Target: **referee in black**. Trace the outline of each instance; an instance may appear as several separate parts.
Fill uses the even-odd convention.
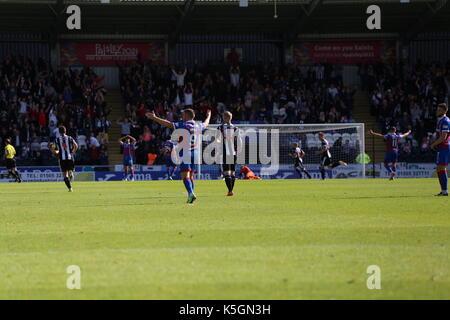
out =
[[[59,164],[64,177],[64,181],[66,185],[69,190],[69,192],[73,192],[71,181],[73,180],[74,164],[74,153],[78,150],[78,146],[74,139],[66,134],[66,128],[62,125],[59,129],[60,136],[56,138],[55,144],[50,148],[53,154],[59,157]]]
[[[237,153],[240,152],[242,141],[239,133],[239,129],[231,123],[232,117],[232,113],[227,111],[223,115],[223,122],[218,128],[218,142],[222,144],[222,173],[224,177],[228,192],[227,196],[233,196],[233,191],[236,178],[235,175],[235,168],[237,160]]]

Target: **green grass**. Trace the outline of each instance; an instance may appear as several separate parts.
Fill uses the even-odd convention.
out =
[[[0,273],[0,299],[299,299],[450,299],[450,214],[448,210],[449,199],[432,197],[439,190],[436,179],[401,179],[394,182],[368,179],[313,181],[291,180],[236,181],[236,196],[227,198],[223,181],[196,181],[197,203],[188,206],[181,181],[75,183],[75,193],[68,193],[63,183],[0,184]],[[81,269],[81,290],[66,289],[66,267],[77,264]],[[370,264],[381,267],[381,290],[368,290],[366,284],[368,275],[365,271]]]

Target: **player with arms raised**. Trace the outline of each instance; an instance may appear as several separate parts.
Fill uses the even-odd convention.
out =
[[[74,176],[74,154],[77,150],[78,146],[74,139],[66,134],[66,128],[62,125],[59,129],[60,136],[56,138],[55,144],[50,147],[51,152],[59,158],[59,163],[64,179],[65,184],[69,190],[69,192],[73,192],[71,182]]]
[[[325,139],[325,135],[323,132],[319,132],[318,136],[322,146],[321,150],[317,151],[316,154],[321,156],[320,157],[320,165],[319,167],[322,179],[323,180],[325,180],[325,167],[332,168],[330,169],[340,166],[340,165],[347,166],[347,163],[343,161],[339,160],[335,162],[333,162],[331,157],[330,148],[328,141]]]
[[[201,137],[202,132],[208,127],[212,111],[208,110],[206,119],[203,123],[194,121],[195,113],[193,109],[185,109],[183,112],[183,121],[175,123],[158,117],[152,111],[146,114],[147,118],[156,122],[161,125],[175,130],[178,129],[183,129],[188,131],[190,139],[190,141],[183,141],[182,139],[178,141],[181,150],[186,149],[182,147],[187,147],[189,154],[189,160],[185,164],[183,161],[183,151],[181,151],[180,156],[182,160],[180,167],[181,178],[188,193],[188,198],[187,203],[192,204],[197,198],[194,192],[194,183],[195,163],[199,156],[198,151],[200,149]]]
[[[441,188],[441,192],[435,196],[448,196],[448,192],[447,185],[448,184],[447,169],[450,153],[450,146],[449,141],[450,133],[450,119],[447,117],[448,107],[444,102],[438,105],[436,112],[437,117],[436,140],[431,146],[432,149],[437,151],[437,159],[436,161],[437,165],[436,169]]]
[[[396,129],[393,125],[387,134],[383,135],[379,133],[377,133],[372,130],[369,131],[369,134],[385,139],[387,149],[384,161],[384,166],[388,171],[390,176],[389,180],[393,180],[396,174],[396,169],[398,158],[399,143],[401,139],[407,136],[411,133],[411,130],[403,134],[397,134]]]
[[[302,172],[306,174],[310,180],[312,178],[310,174],[304,166],[303,161],[303,157],[305,156],[305,152],[300,148],[298,143],[293,143],[291,152],[289,154],[290,157],[294,159],[294,168],[299,175],[300,179],[304,178]]]
[[[123,148],[123,158],[124,176],[122,181],[128,181],[129,175],[128,171],[129,172],[131,172],[131,181],[134,181],[134,170],[133,157],[135,148],[136,140],[135,138],[129,135],[126,136],[119,139],[119,143]]]

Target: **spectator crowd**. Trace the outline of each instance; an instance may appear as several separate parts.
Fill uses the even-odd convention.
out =
[[[225,111],[233,112],[233,122],[244,123],[285,124],[294,123],[339,123],[354,122],[352,115],[354,90],[344,87],[342,83],[342,70],[330,64],[310,66],[306,68],[294,65],[278,66],[263,64],[244,67],[234,63],[219,66],[214,65],[182,67],[157,65],[146,63],[120,67],[120,84],[126,107],[126,118],[120,122],[122,129],[122,135],[131,134],[139,141],[136,153],[138,163],[146,163],[147,154],[151,153],[160,154],[161,145],[170,137],[170,131],[146,119],[145,114],[147,110],[152,110],[158,115],[171,121],[181,120],[181,111],[186,108],[194,108],[198,119],[203,119],[207,110],[212,109],[212,123],[221,123],[220,115]]]
[[[433,142],[436,125],[436,107],[440,102],[449,103],[450,91],[450,59],[445,65],[437,62],[425,64],[419,61],[414,66],[404,66],[400,64],[381,64],[365,65],[360,67],[360,75],[363,88],[369,92],[371,104],[371,113],[376,117],[385,134],[390,126],[395,126],[400,133],[411,130],[412,134],[402,141],[400,152],[400,161],[417,162],[433,162],[435,155],[430,151],[430,146]]]
[[[171,121],[181,120],[181,111],[186,108],[194,108],[198,119],[203,119],[207,110],[212,109],[212,123],[221,123],[220,115],[225,111],[232,111],[236,123],[288,124],[297,123],[341,123],[354,122],[352,115],[354,90],[343,85],[341,67],[329,64],[319,64],[307,67],[294,65],[277,66],[263,63],[253,66],[241,66],[236,62],[220,65],[165,66],[145,62],[120,67],[120,85],[125,104],[125,117],[119,121],[122,135],[133,135],[137,140],[136,158],[138,163],[147,164],[149,154],[161,154],[162,145],[170,136],[170,131],[147,119],[144,114],[149,110]],[[111,125],[108,117],[110,110],[105,101],[106,90],[102,85],[102,80],[89,68],[52,70],[47,61],[41,59],[35,61],[19,56],[9,56],[0,61],[0,145],[9,136],[17,151],[17,157],[22,165],[54,165],[56,160],[51,154],[48,146],[58,135],[58,126],[65,125],[69,134],[76,139],[80,147],[76,156],[78,164],[108,164],[108,129]],[[413,134],[406,138],[401,147],[401,160],[412,161],[431,161],[432,154],[429,150],[435,128],[435,110],[438,103],[449,102],[450,82],[450,62],[443,64],[436,63],[426,64],[419,62],[410,67],[399,64],[380,63],[361,65],[359,71],[362,88],[368,92],[371,104],[371,112],[377,119],[384,132],[393,124],[401,133],[411,129]],[[160,156],[155,163],[163,163]]]
[[[89,68],[73,70],[60,69],[56,71],[52,70],[48,62],[41,59],[35,62],[25,57],[19,56],[8,56],[0,61],[0,146],[6,138],[10,137],[17,153],[16,158],[21,165],[55,165],[57,160],[50,154],[49,145],[59,134],[58,127],[62,125],[66,126],[69,135],[75,138],[80,146],[76,154],[77,164],[108,164],[108,128],[111,124],[107,119],[109,111],[105,102],[106,90],[101,86],[102,80]]]

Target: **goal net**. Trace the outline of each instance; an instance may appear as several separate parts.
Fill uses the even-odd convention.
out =
[[[317,153],[321,148],[321,142],[318,137],[319,132],[323,132],[330,147],[331,158],[333,162],[341,160],[348,163],[348,167],[326,168],[326,178],[341,178],[346,177],[365,178],[365,168],[364,123],[346,123],[344,124],[282,124],[278,125],[256,124],[237,124],[242,143],[241,149],[237,156],[236,174],[239,174],[240,166],[247,166],[257,175],[265,179],[276,179],[299,178],[299,174],[294,169],[294,160],[288,155],[292,153],[293,144],[297,143],[305,153],[303,160],[304,165],[314,178],[320,178],[320,157]],[[213,164],[200,160],[201,165],[198,164],[197,179],[222,179],[221,165],[220,160]],[[217,133],[217,125],[211,125],[209,129],[203,136],[203,151],[214,137]]]

